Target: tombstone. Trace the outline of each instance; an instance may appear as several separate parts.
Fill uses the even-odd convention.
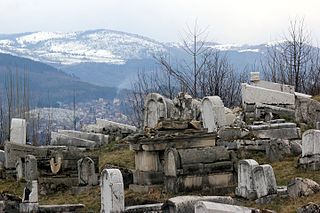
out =
[[[320,121],[316,122],[316,129],[319,130],[320,130],[320,122],[318,122]]]
[[[208,133],[209,132],[217,131],[218,128],[226,125],[226,119],[224,105],[222,101],[219,96],[209,96],[204,98],[203,99],[201,104],[202,118],[204,127],[208,129]]]
[[[4,165],[5,163],[5,151],[4,150],[0,150],[0,163],[1,161]]]
[[[252,178],[252,173],[253,169],[260,165],[254,160],[252,159],[247,159],[245,160],[241,160],[239,161],[238,170],[238,187],[236,187],[235,194],[238,196],[243,197],[249,199],[254,199],[256,196],[253,179]]]
[[[257,198],[266,197],[264,196],[275,194],[277,193],[277,185],[273,169],[271,165],[265,164],[267,165],[261,165],[256,167],[252,170],[252,174],[254,186],[257,196]]]
[[[172,113],[173,108],[173,104],[172,100],[168,99],[161,95],[156,93],[151,93],[146,96],[145,101],[144,108],[145,106],[144,121],[144,126],[147,127],[151,128],[155,128],[160,118],[170,118]]]
[[[165,157],[164,172],[165,176],[173,177],[177,177],[177,169],[181,168],[180,167],[180,157],[178,151],[174,148],[168,148],[165,152]]]
[[[25,177],[24,158],[19,158],[16,163],[15,165],[16,171],[16,175],[17,181],[19,181],[23,179]]]
[[[38,176],[37,159],[32,155],[27,155],[25,159],[25,177],[26,181],[30,181],[37,180]]]
[[[303,133],[302,138],[302,157],[309,156],[311,156],[320,154],[320,130],[316,130],[312,129],[311,130],[307,130],[307,131]]]
[[[86,157],[81,159],[77,162],[78,166],[78,177],[79,185],[87,185],[91,186],[99,184],[98,183],[98,178],[96,173],[95,172],[95,167],[94,162],[90,157]]]
[[[13,118],[11,121],[10,138],[10,142],[21,144],[26,144],[26,123],[25,119],[23,119]]]
[[[101,212],[124,212],[125,208],[124,207],[124,188],[122,175],[119,169],[104,169],[101,174],[101,179],[100,183],[101,189]]]
[[[204,201],[200,201],[195,204],[195,213],[250,213],[254,212],[253,209],[247,208],[247,207],[232,205],[220,203]]]

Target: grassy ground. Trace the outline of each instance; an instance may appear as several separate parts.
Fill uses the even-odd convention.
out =
[[[40,204],[54,204],[81,203],[86,205],[86,212],[99,212],[100,206],[100,186],[95,186],[76,195],[72,193],[72,190],[68,190],[63,192],[58,192],[54,195],[42,196],[40,194]],[[320,183],[320,171],[307,171],[296,168],[298,158],[294,157],[289,157],[280,162],[271,163],[275,173],[278,185],[287,185],[289,180],[295,177],[300,177],[309,178],[319,183]],[[134,153],[127,149],[119,149],[112,145],[104,146],[100,151],[96,151],[93,153],[100,156],[100,169],[102,169],[105,164],[111,164],[132,169],[134,166]],[[265,205],[258,205],[251,201],[239,200],[242,205],[260,208],[261,209],[271,209],[281,213],[295,212],[297,208],[302,206],[310,202],[320,203],[320,193],[313,195],[293,200],[289,198],[274,200],[271,204]],[[163,202],[169,198],[176,195],[166,194],[160,191],[154,191],[147,194],[139,193],[135,193],[129,190],[125,190],[125,199],[126,205],[154,203],[159,202]],[[0,193],[5,192],[22,196],[24,183],[19,183],[15,181],[0,180]],[[255,159],[260,164],[269,163],[261,153],[255,153],[257,154],[252,154],[242,157]],[[193,195],[204,195],[202,192],[194,192]]]

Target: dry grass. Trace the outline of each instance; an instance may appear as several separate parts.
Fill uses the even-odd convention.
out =
[[[315,95],[317,96],[314,96],[311,98],[317,101],[320,102],[320,95]]]
[[[0,193],[8,193],[16,195],[20,197],[22,197],[23,192],[24,184],[23,182],[17,182],[13,180],[0,180]]]

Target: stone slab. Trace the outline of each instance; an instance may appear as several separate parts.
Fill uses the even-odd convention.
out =
[[[212,202],[200,201],[196,203],[195,208],[195,213],[252,213],[253,211],[252,209],[245,207],[240,206],[232,205],[218,203]]]

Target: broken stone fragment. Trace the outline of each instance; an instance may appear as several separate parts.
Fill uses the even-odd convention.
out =
[[[293,198],[297,198],[303,196],[308,196],[312,194],[316,193],[320,191],[320,187],[319,184],[312,180],[310,179],[297,177],[289,181],[288,186],[288,193],[289,197]]]

